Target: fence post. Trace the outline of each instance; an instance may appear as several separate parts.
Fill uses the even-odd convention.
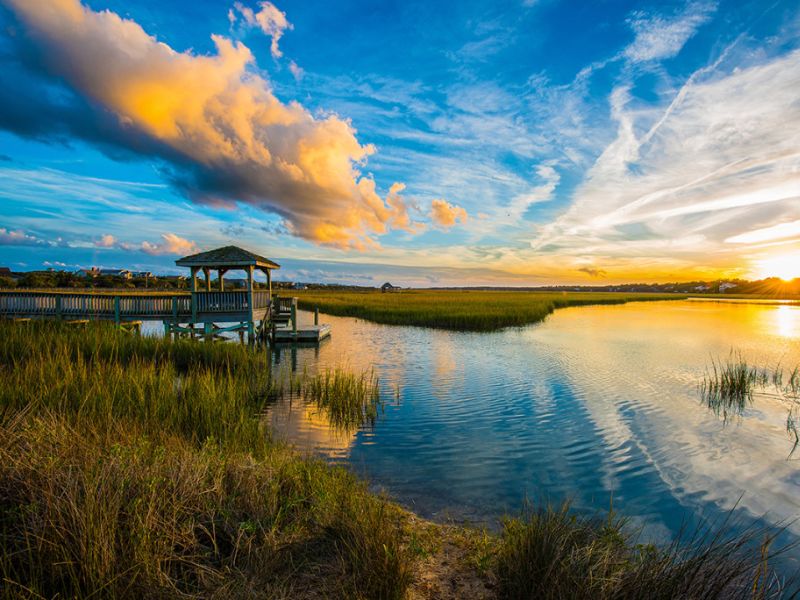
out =
[[[115,322],[118,326],[121,320],[120,301],[120,297],[115,295],[114,300],[114,307]]]
[[[298,335],[297,334],[297,309],[296,304],[292,304],[291,309],[292,331],[294,336]]]
[[[314,326],[319,325],[319,308],[317,307],[315,308],[314,317]]]

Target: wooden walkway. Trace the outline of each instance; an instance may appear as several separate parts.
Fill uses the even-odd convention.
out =
[[[36,292],[14,291],[0,293],[0,317],[13,318],[39,318],[109,320],[118,323],[139,320],[155,320],[176,322],[233,322],[250,320],[250,303],[249,292],[204,292],[194,294],[195,303],[191,294],[96,294],[65,292]],[[255,290],[252,294],[253,316],[258,321],[266,319],[270,304],[269,292]]]
[[[297,329],[297,297],[272,297],[268,291],[225,291],[217,292],[124,294],[96,294],[64,291],[48,292],[0,291],[0,318],[20,320],[41,319],[54,319],[77,323],[100,320],[112,321],[121,326],[139,324],[143,321],[163,321],[166,333],[201,335],[212,335],[224,332],[246,332],[252,337],[271,337],[275,342],[317,342],[330,335],[330,325],[318,325],[318,312],[315,316],[315,325],[304,329]],[[229,327],[219,326],[220,323],[235,323]]]

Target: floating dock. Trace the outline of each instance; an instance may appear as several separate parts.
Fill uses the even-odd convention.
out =
[[[278,326],[273,329],[273,339],[275,343],[309,342],[313,342],[317,343],[331,335],[331,327],[329,324],[308,325],[301,329],[294,329],[290,326]]]

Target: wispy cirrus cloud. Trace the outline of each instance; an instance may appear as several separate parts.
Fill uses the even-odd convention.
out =
[[[667,59],[676,56],[691,37],[697,32],[698,28],[708,21],[717,8],[717,2],[700,1],[702,2],[690,2],[678,14],[671,16],[636,11],[628,18],[628,23],[635,34],[635,39],[623,52],[624,57],[634,62],[642,62]]]
[[[693,263],[721,265],[744,272],[747,266],[739,252],[731,253],[730,242],[791,237],[800,199],[800,131],[785,126],[800,120],[797,91],[800,87],[800,50],[779,57],[736,66],[720,64],[700,70],[700,76],[689,78],[670,104],[647,110],[628,108],[629,98],[626,87],[617,88],[611,102],[618,133],[588,172],[568,212],[544,227],[532,245],[535,251],[580,256],[596,253],[620,257],[684,256]]]
[[[317,243],[338,247],[362,249],[377,246],[376,237],[390,230],[396,211],[379,195],[376,182],[359,170],[375,149],[358,141],[350,123],[334,115],[318,119],[296,102],[282,103],[272,93],[269,82],[252,69],[254,59],[248,47],[220,36],[212,36],[217,53],[204,55],[176,51],[146,33],[138,24],[108,11],[96,12],[74,0],[45,0],[33,3],[22,0],[5,0],[25,34],[16,36],[15,52],[32,58],[14,66],[33,78],[48,82],[27,90],[17,85],[14,98],[0,94],[0,111],[14,117],[0,123],[22,134],[51,137],[67,132],[103,146],[121,148],[130,154],[162,160],[170,182],[195,202],[225,206],[243,202],[284,217],[292,234]],[[272,32],[273,44],[286,28],[266,4],[252,18]],[[44,90],[60,81],[68,82],[68,103]],[[25,91],[31,96],[31,103],[24,101]]]

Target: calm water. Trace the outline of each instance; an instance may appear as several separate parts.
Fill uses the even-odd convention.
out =
[[[281,351],[277,361],[313,372],[340,365],[356,370],[375,368],[389,404],[377,426],[347,435],[333,434],[322,417],[298,400],[278,402],[267,414],[276,432],[299,446],[346,464],[420,514],[435,518],[462,518],[493,524],[503,514],[517,511],[525,498],[559,500],[570,498],[577,509],[604,510],[611,505],[643,527],[648,538],[664,541],[675,535],[683,523],[718,518],[739,502],[738,516],[746,521],[771,523],[800,516],[800,462],[786,459],[792,445],[785,431],[786,408],[774,399],[760,397],[742,419],[725,425],[698,400],[697,386],[711,357],[726,356],[733,347],[757,363],[800,365],[800,307],[677,301],[563,309],[541,324],[489,334],[459,333],[380,325],[358,320],[324,316],[323,321],[333,324],[333,337],[320,347]],[[800,524],[792,524],[787,539],[800,535]]]

